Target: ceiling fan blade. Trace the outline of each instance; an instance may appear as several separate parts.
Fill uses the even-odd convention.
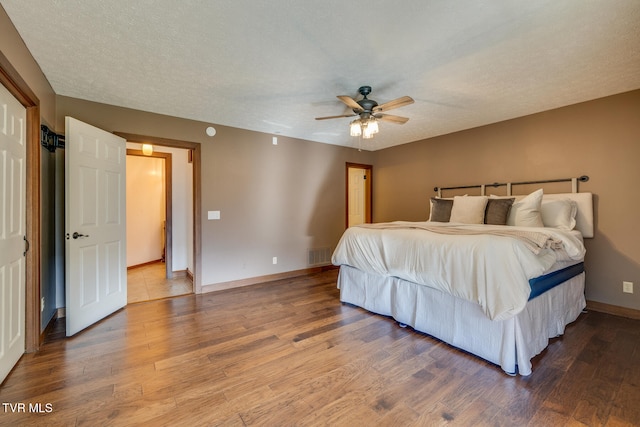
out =
[[[373,108],[374,113],[386,111],[397,108],[414,103],[414,100],[408,96],[404,96],[377,106]]]
[[[409,119],[408,118],[394,115],[384,114],[376,114],[373,116],[380,120],[390,122],[397,124],[402,124],[406,123]]]
[[[320,117],[314,118],[317,120],[322,120],[339,118],[350,117],[356,116],[356,114],[348,114],[346,115],[340,115],[332,116]]]
[[[356,110],[362,111],[363,109],[354,99],[348,96],[337,96],[338,100],[339,99],[348,106],[353,109]]]

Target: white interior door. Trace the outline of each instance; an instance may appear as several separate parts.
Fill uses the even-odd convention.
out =
[[[25,282],[26,278],[25,263],[26,193],[26,110],[0,83],[0,384],[25,351]]]
[[[126,252],[126,141],[122,138],[66,116],[65,157],[66,256],[65,292],[66,296],[66,335],[71,336],[126,305],[127,301]]]

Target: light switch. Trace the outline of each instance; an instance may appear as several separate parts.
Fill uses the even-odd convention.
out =
[[[208,211],[208,220],[218,220],[221,218],[220,213],[220,211]]]

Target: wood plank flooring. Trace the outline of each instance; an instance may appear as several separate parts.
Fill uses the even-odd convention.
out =
[[[401,329],[394,320],[339,303],[335,269],[317,274],[202,295],[192,295],[131,305],[70,339],[53,335],[37,354],[25,354],[0,388],[0,425],[120,426],[141,425],[193,426],[206,425],[243,426],[428,426],[432,425],[543,426],[640,426],[640,321],[593,312],[585,313],[534,360],[533,374],[528,377],[508,377],[500,368],[408,328]]]

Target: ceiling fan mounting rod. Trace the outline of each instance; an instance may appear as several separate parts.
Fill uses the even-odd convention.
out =
[[[358,90],[358,92],[366,98],[368,94],[370,94],[372,90],[371,86],[361,86]]]

